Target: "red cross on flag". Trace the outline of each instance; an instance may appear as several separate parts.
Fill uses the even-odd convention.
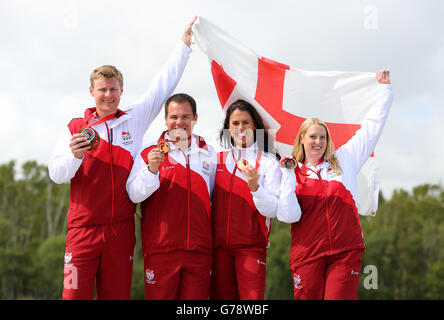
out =
[[[193,34],[195,41],[204,53],[208,55],[211,66],[211,71],[219,100],[224,111],[236,100],[243,99],[251,103],[263,118],[271,133],[275,132],[276,145],[280,155],[291,155],[292,146],[300,126],[306,118],[316,117],[324,121],[329,128],[335,148],[339,148],[351,138],[360,127],[362,120],[369,109],[376,101],[377,83],[375,73],[362,72],[308,71],[295,68],[261,56],[249,49],[203,17],[199,17],[193,26]],[[358,174],[357,203],[358,212],[362,215],[374,215],[377,208],[379,188],[379,174],[375,157],[370,157]]]

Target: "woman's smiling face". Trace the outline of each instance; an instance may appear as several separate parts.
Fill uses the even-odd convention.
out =
[[[254,131],[256,128],[254,124],[253,118],[251,116],[249,112],[237,109],[231,113],[229,121],[229,129],[234,142],[236,146],[243,147],[248,147],[252,145],[254,141]]]
[[[327,145],[327,133],[324,127],[317,124],[312,124],[307,130],[301,137],[301,143],[303,146],[305,151],[306,159],[308,158],[309,160],[313,159],[317,161],[323,157],[325,153]]]

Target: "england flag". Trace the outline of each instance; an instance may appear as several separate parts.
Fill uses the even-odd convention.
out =
[[[315,117],[325,122],[329,128],[336,149],[348,141],[360,127],[360,123],[371,106],[375,103],[377,95],[377,83],[375,73],[363,72],[315,71],[302,70],[261,56],[249,49],[203,17],[199,17],[192,29],[195,42],[210,60],[211,71],[219,100],[224,111],[236,100],[243,99],[252,104],[263,118],[270,132],[275,132],[276,145],[280,155],[291,155],[294,140],[301,124],[306,118]],[[372,155],[359,172],[356,204],[360,215],[375,215],[377,209],[379,188],[379,172],[376,160]]]

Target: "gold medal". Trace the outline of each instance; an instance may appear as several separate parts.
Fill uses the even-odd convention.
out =
[[[240,159],[237,163],[237,167],[240,169],[242,169],[247,166],[250,165],[249,161],[245,158]]]
[[[160,140],[158,143],[157,147],[159,148],[161,152],[165,154],[168,153],[170,148],[168,142],[165,140]]]

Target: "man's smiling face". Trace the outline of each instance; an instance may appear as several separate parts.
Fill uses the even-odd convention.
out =
[[[98,116],[100,117],[104,117],[117,111],[118,106],[120,102],[120,98],[123,92],[123,88],[120,87],[119,81],[115,78],[101,78],[94,80],[94,87],[89,88],[91,97],[94,97]]]

